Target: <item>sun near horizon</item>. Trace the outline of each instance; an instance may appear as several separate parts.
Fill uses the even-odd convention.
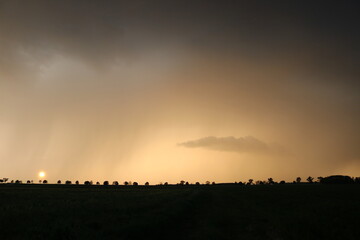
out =
[[[40,178],[44,178],[46,175],[44,171],[40,171],[38,175]]]

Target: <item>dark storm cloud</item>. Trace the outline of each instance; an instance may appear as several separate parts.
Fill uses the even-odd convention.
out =
[[[18,60],[24,57],[19,51],[28,53],[37,61],[43,62],[54,52],[76,56],[95,65],[103,65],[117,58],[126,58],[129,62],[145,49],[158,47],[163,45],[182,46],[193,51],[219,51],[226,54],[240,55],[265,61],[277,60],[286,64],[291,63],[304,65],[314,73],[318,69],[326,70],[331,74],[347,75],[345,81],[359,73],[356,63],[359,58],[360,31],[357,25],[359,6],[351,1],[342,2],[324,1],[305,2],[301,1],[153,1],[57,1],[32,0],[34,1],[0,1],[0,25],[1,61],[9,66],[23,62]]]
[[[202,138],[196,140],[186,141],[177,145],[189,148],[202,148],[219,151],[223,151],[243,153],[245,152],[256,153],[265,152],[269,150],[269,148],[267,144],[251,136],[242,137],[238,138],[232,136],[226,137],[218,137],[211,136]]]

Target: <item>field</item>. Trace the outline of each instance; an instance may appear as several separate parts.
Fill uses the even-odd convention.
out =
[[[245,186],[234,185],[188,186],[97,186],[69,185],[1,184],[0,189],[0,239],[162,239],[302,239],[360,239],[360,185],[287,184],[283,185]]]

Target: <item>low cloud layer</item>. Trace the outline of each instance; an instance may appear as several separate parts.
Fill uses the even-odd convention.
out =
[[[202,138],[195,140],[179,143],[179,145],[189,148],[204,148],[212,150],[220,151],[233,152],[243,153],[247,152],[254,153],[260,153],[269,151],[269,146],[265,143],[251,136],[242,137],[238,138],[232,136],[226,137],[218,137],[210,136],[208,137]]]

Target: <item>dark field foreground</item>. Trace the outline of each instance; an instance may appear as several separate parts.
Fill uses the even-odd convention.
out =
[[[153,239],[285,239],[360,239],[360,185],[330,185],[306,184],[302,185],[250,186],[226,185],[204,186],[98,186],[34,185],[2,185],[0,187],[0,239]]]

